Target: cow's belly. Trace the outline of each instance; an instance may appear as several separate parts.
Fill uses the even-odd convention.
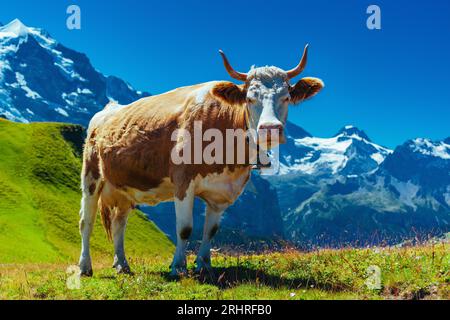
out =
[[[242,192],[250,176],[250,168],[240,168],[231,172],[227,169],[221,173],[217,173],[209,174],[205,177],[198,176],[193,180],[195,196],[199,197],[215,208],[227,207],[235,202]],[[121,188],[120,193],[125,194],[128,199],[134,204],[145,204],[154,206],[162,202],[174,201],[175,187],[168,177],[163,179],[161,183],[156,187],[145,191],[130,187]],[[108,182],[109,189],[108,194],[113,194],[115,188]]]
[[[162,202],[173,201],[174,197],[174,186],[172,182],[171,182],[169,178],[164,178],[158,187],[145,191],[140,190],[132,188],[126,188],[126,192],[135,204],[147,204],[151,206],[154,206]]]
[[[218,174],[216,173],[207,175],[206,177],[196,179],[195,184],[195,192],[196,196],[200,197],[210,205],[217,208],[226,207],[234,203],[242,192],[250,176],[250,168],[239,168],[232,172],[227,169],[222,173]]]

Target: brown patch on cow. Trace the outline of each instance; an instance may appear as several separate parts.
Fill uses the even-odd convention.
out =
[[[245,104],[246,100],[246,91],[242,85],[238,86],[233,83],[229,82],[221,82],[214,87],[211,92],[214,96],[218,98],[225,103],[232,105],[241,105]]]
[[[216,234],[219,229],[219,227],[216,223],[216,225],[214,225],[211,229],[209,233],[209,239],[212,239]]]
[[[89,191],[90,195],[94,195],[95,191],[96,191],[96,187],[97,187],[96,183],[92,183],[89,187]]]
[[[112,222],[111,212],[110,208],[105,205],[101,200],[100,203],[100,212],[102,224],[106,232],[108,240],[112,241],[112,233],[111,224],[112,226],[111,220]]]
[[[171,134],[177,127],[177,114],[166,114],[158,108],[170,109],[167,105],[163,107],[158,104],[154,105],[143,105],[138,101],[136,107],[124,110],[125,114],[119,114],[111,119],[107,126],[103,128],[99,134],[101,141],[99,145],[102,173],[106,179],[118,188],[128,187],[145,191],[158,187],[165,177],[169,177],[170,152],[175,144],[171,139]]]
[[[298,103],[302,101],[310,98],[316,95],[324,86],[323,82],[319,78],[306,77],[308,78],[303,78],[299,81],[292,87],[290,88],[291,102],[294,104]]]
[[[192,227],[185,227],[181,230],[180,235],[180,237],[183,241],[184,240],[190,239],[189,238],[192,232]]]

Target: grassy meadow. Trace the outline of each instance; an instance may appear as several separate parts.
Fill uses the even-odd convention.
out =
[[[169,276],[169,266],[174,247],[164,234],[138,210],[130,218],[126,235],[126,245],[133,276],[117,275],[111,267],[113,250],[98,220],[92,239],[94,274],[93,278],[81,278],[79,288],[74,288],[70,281],[77,283],[76,270],[80,246],[78,228],[80,192],[79,187],[79,174],[81,166],[82,130],[80,126],[50,123],[19,124],[0,119],[0,299],[449,299],[450,263],[449,246],[447,242],[408,247],[328,250],[301,252],[291,250],[255,255],[234,255],[217,252],[213,254],[213,270],[200,275],[193,273],[194,255],[189,256],[189,274],[176,279]]]
[[[135,275],[117,275],[110,265],[111,257],[94,257],[94,276],[90,278],[81,278],[80,289],[68,289],[67,281],[71,274],[68,264],[55,263],[49,264],[13,264],[0,267],[0,299],[7,299],[259,299],[293,299],[297,300],[320,299],[450,299],[448,244],[442,244],[403,248],[387,248],[324,250],[306,253],[291,251],[253,255],[233,256],[214,253],[212,272],[199,275],[193,272],[194,255],[189,256],[189,272],[186,276],[176,279],[169,276],[169,268],[170,258],[155,257],[149,258],[131,258],[130,263]],[[380,286],[370,286],[370,266],[377,266],[380,270]]]

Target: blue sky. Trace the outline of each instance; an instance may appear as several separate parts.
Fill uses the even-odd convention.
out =
[[[104,73],[116,75],[130,82],[134,87],[156,94],[181,86],[213,80],[230,79],[223,68],[218,52],[220,48],[225,51],[236,69],[246,71],[253,65],[274,65],[287,69],[297,64],[305,44],[310,43],[309,63],[303,75],[323,78],[326,87],[321,94],[304,104],[290,109],[289,119],[317,136],[331,136],[346,124],[353,124],[364,130],[375,142],[393,147],[411,138],[422,137],[440,139],[450,136],[450,18],[450,2],[445,0],[415,2],[402,0],[290,1],[236,1],[172,1],[116,0],[104,1],[72,0],[9,1],[1,0],[0,5],[0,21],[6,23],[17,17],[27,25],[45,28],[62,44],[87,54],[95,67]],[[66,9],[72,3],[81,7],[82,29],[70,31],[66,27]],[[382,29],[370,31],[366,27],[366,9],[372,3],[381,7]]]

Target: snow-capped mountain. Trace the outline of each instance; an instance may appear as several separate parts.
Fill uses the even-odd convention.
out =
[[[94,113],[100,110],[111,100],[117,101],[125,104],[149,94],[134,90],[128,83],[116,77],[103,75],[92,66],[87,56],[64,46],[51,37],[45,30],[25,26],[20,20],[16,19],[8,24],[0,27],[0,115],[14,121],[26,122],[33,121],[56,121],[77,123],[86,125]]]
[[[443,207],[450,208],[450,145],[447,140],[439,141],[432,141],[428,139],[419,138],[411,140],[396,148],[394,153],[387,158],[380,168],[377,176],[387,176],[391,177],[390,183],[392,184],[406,204],[410,204],[414,208],[421,206],[427,205],[433,208]]]
[[[288,132],[286,145],[281,146],[280,151],[280,175],[284,175],[298,173],[304,175],[310,175],[314,176],[323,175],[334,175],[339,174],[356,175],[369,172],[377,168],[392,151],[388,149],[371,142],[367,135],[361,130],[353,126],[349,125],[343,128],[332,138],[323,138],[313,137],[304,131],[299,133],[297,128],[297,134],[290,134],[295,125],[288,124],[287,129]]]
[[[450,147],[448,139],[441,141],[432,141],[428,139],[417,139],[409,141],[392,151],[373,143],[364,132],[352,126],[346,126],[332,138],[325,139],[302,135],[290,137],[296,147],[308,151],[294,163],[285,162],[287,167],[279,176],[266,177],[277,190],[287,238],[300,243],[339,245],[346,243],[358,244],[400,241],[412,236],[437,233],[449,230],[450,214]],[[288,152],[281,150],[281,155],[289,157]]]

